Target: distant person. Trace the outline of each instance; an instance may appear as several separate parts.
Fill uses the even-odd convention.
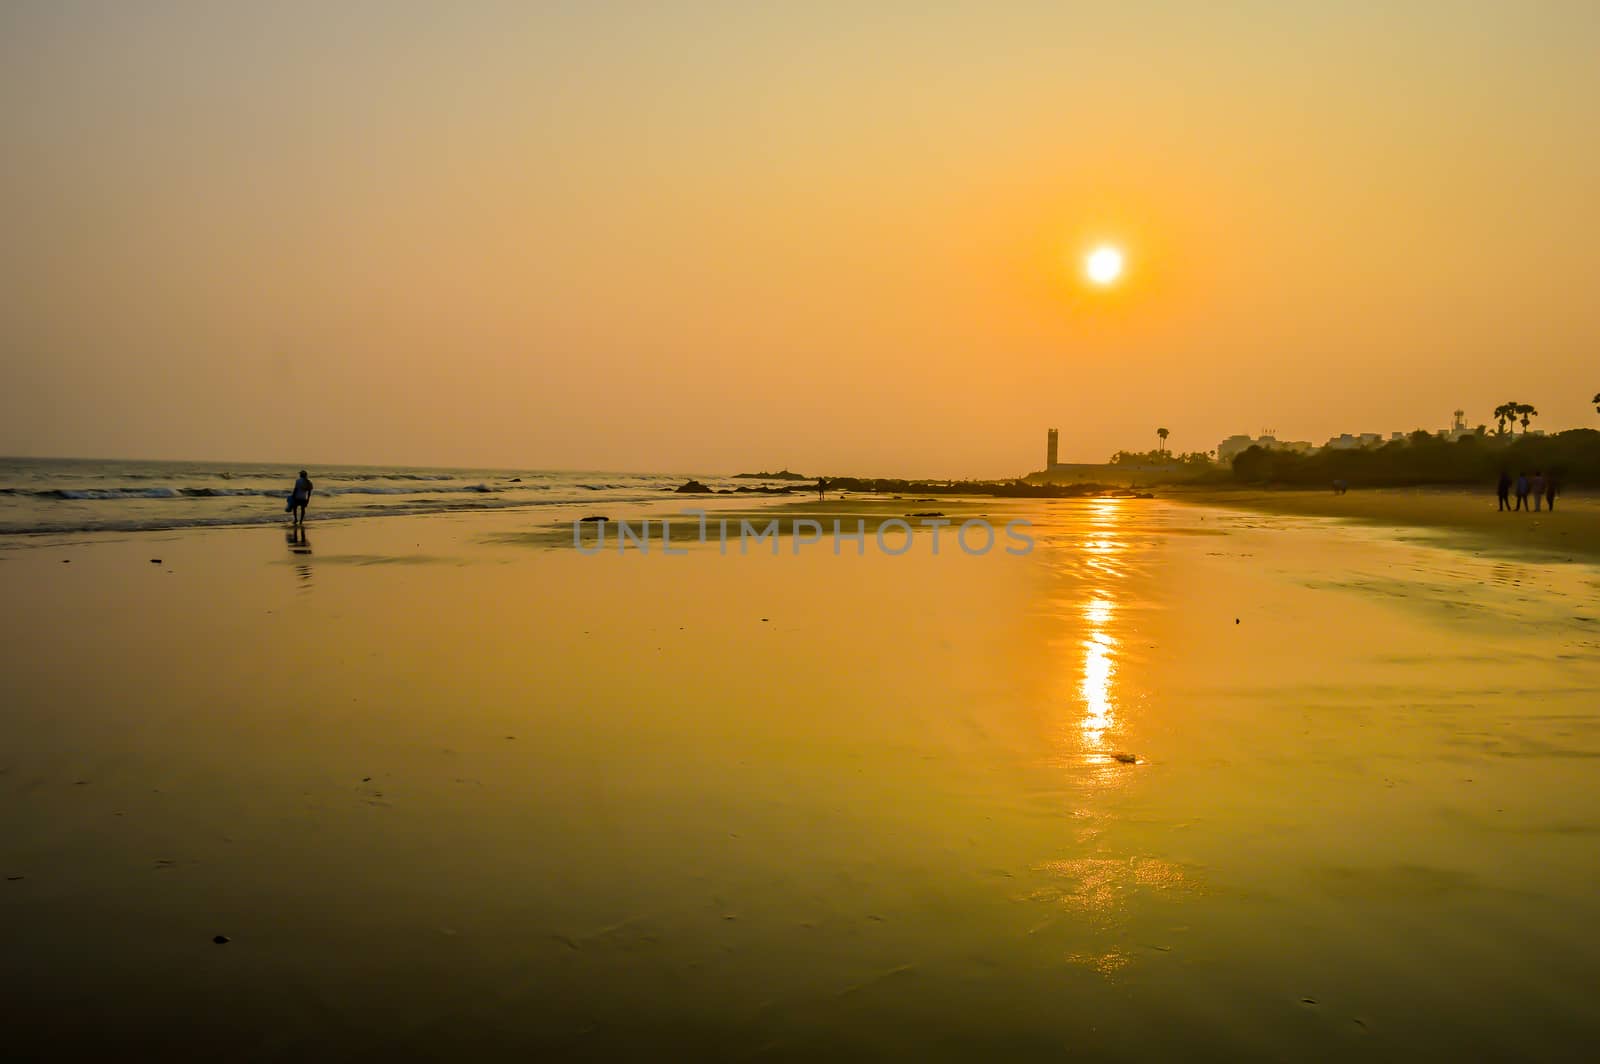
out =
[[[307,474],[306,470],[302,469],[290,493],[287,509],[293,514],[293,524],[300,524],[304,522],[306,509],[313,490],[313,484]]]
[[[1343,479],[1335,479],[1332,484],[1334,493],[1338,495],[1345,494],[1348,490],[1348,482]]]
[[[1546,489],[1546,480],[1541,470],[1535,472],[1530,482],[1533,510],[1536,512],[1540,511],[1543,497]]]
[[[1510,494],[1512,486],[1512,479],[1508,471],[1502,470],[1499,476],[1497,486],[1498,510],[1503,511],[1508,511],[1512,509],[1510,502]]]
[[[1526,472],[1519,472],[1515,482],[1515,510],[1521,511],[1527,508],[1527,499],[1529,491],[1529,480]]]
[[[1545,490],[1545,497],[1548,509],[1553,512],[1555,502],[1558,492],[1558,488],[1555,475],[1551,474],[1547,479]]]
[[[827,486],[827,482],[825,478],[819,477],[816,484],[816,488],[820,501],[824,499]]]

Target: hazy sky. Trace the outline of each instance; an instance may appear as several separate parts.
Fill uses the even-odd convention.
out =
[[[1040,467],[1046,427],[1061,427],[1063,459],[1101,460],[1115,449],[1151,447],[1162,424],[1175,450],[1209,449],[1227,434],[1273,428],[1286,438],[1444,427],[1458,405],[1475,425],[1506,399],[1535,403],[1547,429],[1600,424],[1588,400],[1600,387],[1600,4],[1507,2],[1015,3],[8,3],[0,9],[0,453],[697,471],[780,467],[832,473],[1011,475]],[[1127,249],[1127,282],[1109,293],[1085,289],[1078,257],[1102,238]]]

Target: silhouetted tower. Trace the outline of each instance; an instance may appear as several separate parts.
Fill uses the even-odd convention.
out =
[[[1052,469],[1058,465],[1058,440],[1059,434],[1057,428],[1049,428],[1047,435],[1047,454],[1046,471]]]

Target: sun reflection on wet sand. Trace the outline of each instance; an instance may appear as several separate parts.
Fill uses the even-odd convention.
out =
[[[1130,938],[1135,912],[1157,902],[1183,902],[1206,893],[1199,869],[1152,857],[1093,857],[1045,862],[1035,868],[1048,880],[1029,894],[1029,899],[1064,911],[1094,934],[1086,949],[1074,951],[1065,957],[1066,962],[1091,969],[1109,978],[1133,963],[1139,954],[1170,952],[1173,946],[1166,939],[1178,931],[1175,927],[1147,942]]]
[[[1064,960],[1114,980],[1146,958],[1173,949],[1171,925],[1159,930],[1145,925],[1153,904],[1183,902],[1204,892],[1200,869],[1145,853],[1143,844],[1123,830],[1122,801],[1140,775],[1136,746],[1142,718],[1141,662],[1138,614],[1148,607],[1147,595],[1139,590],[1141,574],[1148,572],[1142,553],[1149,539],[1129,521],[1133,515],[1120,499],[1096,500],[1078,515],[1077,534],[1062,543],[1071,558],[1069,580],[1056,615],[1064,629],[1061,644],[1061,766],[1068,771],[1081,803],[1071,816],[1086,825],[1075,831],[1077,847],[1032,867],[1040,879],[1023,897],[1048,908],[1077,936],[1077,947],[1066,954]]]
[[[1108,739],[1117,733],[1118,638],[1111,632],[1117,608],[1116,587],[1126,575],[1120,559],[1127,549],[1119,532],[1123,508],[1119,499],[1101,499],[1090,505],[1087,534],[1081,544],[1086,569],[1100,578],[1081,610],[1085,628],[1081,642],[1083,653],[1078,694],[1082,704],[1082,716],[1079,728],[1086,761],[1096,765],[1111,765],[1114,761]]]
[[[1109,757],[1104,748],[1105,733],[1115,725],[1114,683],[1117,672],[1115,653],[1117,641],[1107,629],[1113,607],[1110,599],[1098,597],[1089,602],[1084,609],[1084,616],[1089,626],[1083,642],[1084,652],[1083,673],[1079,688],[1084,708],[1081,730],[1085,746],[1092,756],[1090,760],[1105,760]]]

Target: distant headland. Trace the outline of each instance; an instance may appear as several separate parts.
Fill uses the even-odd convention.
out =
[[[731,479],[751,479],[797,481],[802,481],[814,479],[796,472],[790,471],[785,468],[775,473],[764,472],[752,473],[742,473],[734,475]]]
[[[918,480],[879,478],[838,477],[825,479],[825,490],[831,493],[880,494],[933,496],[938,495],[959,495],[1001,498],[1071,498],[1109,495],[1138,498],[1151,498],[1150,494],[1100,483],[1081,483],[1067,484],[1033,483],[1023,480]],[[787,486],[764,486],[715,489],[698,480],[692,479],[677,487],[665,489],[679,494],[807,494],[812,489]]]

